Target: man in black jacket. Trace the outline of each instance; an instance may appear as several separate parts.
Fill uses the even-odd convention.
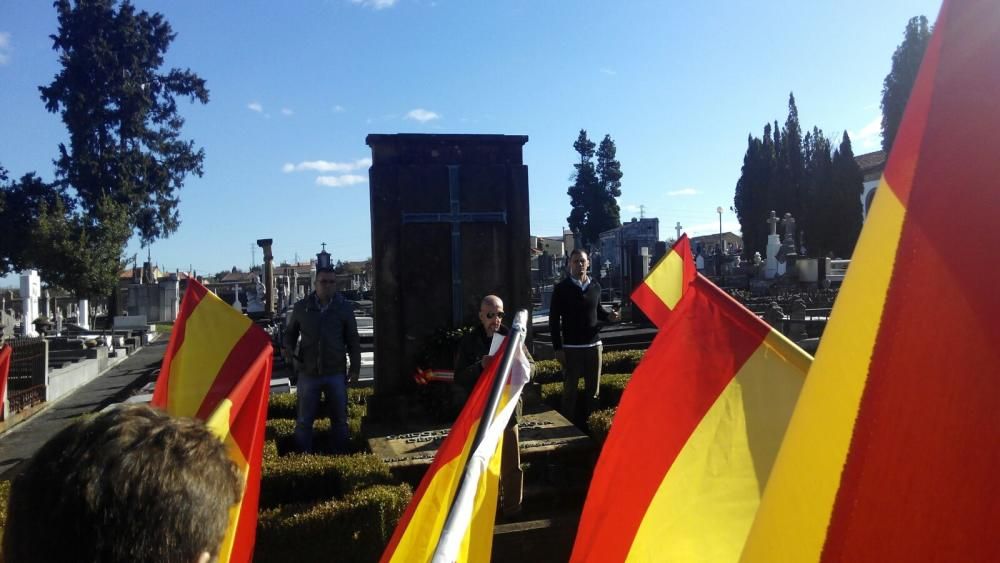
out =
[[[295,303],[285,331],[283,353],[287,362],[294,358],[298,376],[297,385],[298,411],[295,430],[295,441],[300,452],[312,452],[313,423],[319,412],[321,393],[325,394],[330,417],[334,453],[346,453],[348,443],[347,412],[347,382],[357,382],[360,372],[360,339],[352,306],[335,288],[335,273],[331,267],[317,268],[315,292]],[[347,361],[348,353],[350,357],[349,373]]]
[[[600,305],[601,288],[598,282],[588,277],[589,257],[585,250],[577,248],[570,253],[570,275],[554,287],[550,309],[549,320],[554,353],[564,372],[564,385],[561,411],[564,416],[580,425],[586,424],[587,417],[598,404],[603,345],[599,338],[601,323],[619,321],[618,312],[606,312]],[[584,392],[585,400],[579,417],[577,411],[578,380],[584,378]]]
[[[494,334],[507,335],[508,329],[501,324],[505,315],[502,300],[494,295],[488,295],[481,300],[479,316],[480,324],[461,339],[455,361],[455,383],[462,386],[466,391],[467,397],[471,393],[484,369],[493,356],[488,355]],[[520,511],[522,499],[523,481],[523,472],[520,466],[518,421],[520,421],[522,406],[520,400],[504,432],[501,456],[500,495],[500,506],[505,516],[512,516]]]

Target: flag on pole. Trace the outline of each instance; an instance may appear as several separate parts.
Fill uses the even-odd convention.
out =
[[[1000,296],[995,287],[1000,268],[992,255],[1000,245],[997,217],[1000,206],[1000,162],[995,141],[1000,125],[1000,3],[995,0],[946,0],[938,17],[880,185],[809,377],[791,422],[743,554],[743,561],[995,561],[1000,551],[1000,448],[1000,347],[997,342]]]
[[[673,290],[676,300],[663,306],[670,311],[624,392],[591,482],[570,560],[574,561],[697,561],[726,562],[738,559],[811,358],[703,276],[691,273],[682,287]],[[690,257],[689,240],[685,236],[647,278],[647,287],[674,274],[689,261],[676,262],[669,256]],[[637,303],[649,303],[639,287]],[[657,318],[656,307],[643,309],[652,318]],[[663,268],[675,268],[675,273],[657,271]]]
[[[417,562],[490,561],[499,479],[503,430],[513,413],[522,390],[529,377],[530,369],[522,348],[523,332],[515,330],[505,338],[516,338],[510,372],[497,407],[489,416],[485,416],[491,391],[498,376],[503,359],[501,354],[495,354],[484,370],[448,435],[442,443],[396,528],[381,558],[382,562]],[[474,438],[481,423],[489,425],[479,446],[472,452]]]
[[[239,313],[193,278],[189,278],[187,287],[163,361],[151,403],[175,416],[195,417],[204,420],[226,445],[229,455],[241,472],[244,482],[242,502],[230,511],[230,521],[219,555],[219,562],[250,562],[255,538],[265,422],[272,364],[272,349],[269,336],[247,317]]]
[[[667,321],[672,311],[676,309],[685,289],[691,285],[697,273],[691,252],[689,240],[686,233],[681,236],[667,255],[662,258],[645,279],[635,290],[631,296],[632,302],[637,305],[657,327],[662,327]]]
[[[0,420],[4,419],[5,410],[7,398],[7,385],[12,355],[12,346],[0,343]]]

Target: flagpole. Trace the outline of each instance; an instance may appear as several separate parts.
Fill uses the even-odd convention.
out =
[[[482,442],[490,425],[492,417],[500,401],[505,383],[518,346],[523,342],[526,330],[527,312],[524,308],[517,312],[512,324],[492,387],[477,430],[460,474],[460,478],[451,501],[448,514],[443,530],[448,530],[454,517],[457,499],[466,479],[466,470],[474,453]],[[438,545],[436,550],[440,548],[440,543],[444,537],[442,533],[438,539]]]

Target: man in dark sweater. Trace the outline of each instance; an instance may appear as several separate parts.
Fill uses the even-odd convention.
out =
[[[602,323],[619,321],[619,315],[616,311],[606,312],[600,305],[601,288],[599,283],[588,277],[589,257],[586,251],[578,248],[570,253],[569,276],[554,287],[550,309],[549,318],[553,348],[564,374],[564,386],[561,412],[564,416],[580,425],[586,424],[587,417],[598,404],[603,346],[598,336]],[[580,414],[577,406],[578,382],[581,376],[584,380],[584,402]]]
[[[471,393],[484,369],[493,356],[488,355],[494,334],[507,335],[508,331],[501,323],[505,315],[502,300],[494,295],[488,295],[481,300],[479,316],[480,324],[461,339],[455,360],[455,383],[462,386],[466,391],[466,397]],[[520,466],[518,422],[521,416],[521,405],[520,401],[504,432],[501,456],[500,497],[501,510],[505,516],[511,516],[518,513],[521,508],[523,485],[523,472]]]

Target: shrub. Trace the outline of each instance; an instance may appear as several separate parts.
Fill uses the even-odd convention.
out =
[[[554,360],[544,360],[536,361],[534,366],[533,379],[540,383],[544,383],[562,381],[563,377],[562,370],[558,362]]]
[[[284,455],[295,451],[294,435],[295,419],[278,418],[267,420],[265,428],[265,440],[275,440],[279,455]],[[357,452],[367,450],[367,443],[361,432],[361,420],[366,407],[359,405],[348,404],[348,424],[349,450]],[[313,443],[317,451],[329,453],[332,443],[332,437],[330,431],[330,422],[328,418],[324,417],[314,420]]]
[[[608,351],[603,353],[602,370],[603,373],[618,373],[631,374],[642,358],[646,350],[623,350],[621,351]]]
[[[594,438],[599,450],[603,445],[610,430],[614,415],[617,407],[613,407],[592,412],[588,418],[587,424],[590,435]]]
[[[275,394],[270,396],[268,406],[268,419],[295,419],[297,415],[297,395],[293,393],[284,393],[280,394]],[[373,387],[348,387],[348,401],[349,417],[352,417],[351,410],[353,406],[356,410],[361,409],[359,417],[364,415],[364,409],[368,399],[373,393]]]
[[[386,546],[395,526],[410,500],[413,491],[408,484],[391,486],[378,485],[357,491],[342,499],[315,503],[286,505],[259,512],[254,560],[258,562],[309,561],[376,561]]]
[[[8,509],[8,504],[11,486],[11,481],[0,481],[0,540],[2,542],[3,532],[6,526],[7,513]]]
[[[601,378],[600,391],[600,408],[616,407],[620,401],[624,389],[631,377],[631,374],[603,374]],[[541,397],[546,404],[555,409],[560,408],[563,394],[563,383],[546,383],[541,385]],[[581,378],[578,382],[578,397],[581,397],[584,387],[584,382]]]
[[[260,495],[260,507],[267,508],[296,502],[327,500],[347,495],[359,489],[378,484],[390,484],[392,480],[389,468],[380,458],[370,454],[338,455],[293,454],[270,459],[263,464]]]

